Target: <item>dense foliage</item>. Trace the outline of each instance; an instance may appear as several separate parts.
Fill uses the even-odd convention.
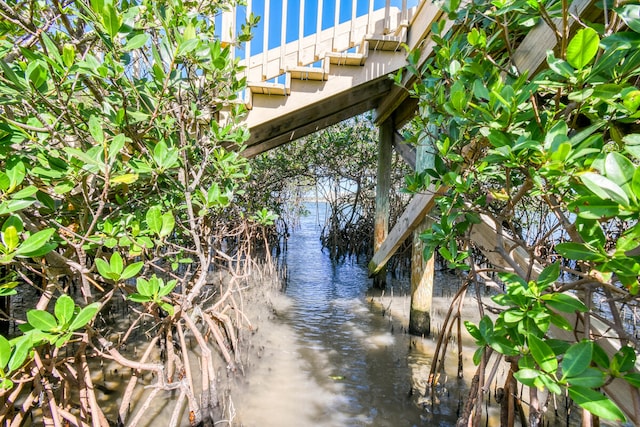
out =
[[[247,39],[256,20],[251,16],[233,43],[223,43],[216,34],[216,15],[236,2],[78,0],[65,2],[54,1],[0,2],[0,156],[1,296],[24,297],[36,289],[34,309],[3,313],[3,319],[20,329],[0,338],[0,419],[12,419],[16,425],[30,414],[52,423],[107,425],[107,420],[136,425],[153,399],[171,391],[178,393],[171,424],[212,422],[219,417],[221,397],[217,394],[217,357],[232,371],[238,367],[237,330],[242,321],[235,280],[212,280],[218,258],[234,270],[246,267],[251,229],[274,220],[267,210],[250,210],[235,201],[251,171],[245,158],[223,148],[229,144],[242,146],[249,133],[236,123],[245,106],[237,98],[244,84],[231,51]],[[105,414],[98,403],[94,383],[101,369],[90,357],[104,367],[112,361],[127,368],[128,387],[117,412]],[[131,398],[146,386],[150,390],[138,407]],[[191,357],[200,359],[199,375],[191,375]]]
[[[290,218],[289,223],[294,224],[295,215],[303,211],[302,200],[310,201],[316,199],[328,203],[327,221],[322,225],[321,240],[333,260],[339,260],[352,255],[370,255],[373,247],[373,220],[375,208],[375,194],[378,134],[376,127],[368,115],[361,115],[345,121],[266,153],[252,160],[251,164],[256,176],[263,177],[259,182],[255,182],[252,191],[257,195],[262,193],[265,204],[272,203],[271,210],[279,214],[281,219]],[[409,167],[397,156],[392,169],[391,220],[392,224],[403,209],[408,197],[399,191]]]
[[[471,278],[486,284],[498,279],[507,291],[479,304],[481,313],[487,313],[478,324],[465,325],[479,347],[473,359],[479,366],[480,383],[469,402],[476,407],[464,414],[479,423],[486,368],[491,354],[498,353],[511,362],[511,377],[530,387],[529,425],[538,425],[545,402],[538,399],[538,390],[567,395],[576,403],[597,417],[620,420],[626,415],[604,392],[631,416],[639,400],[640,375],[635,368],[638,344],[621,314],[624,307],[638,305],[640,262],[640,135],[638,126],[640,99],[640,6],[629,4],[598,11],[602,22],[574,21],[577,2],[499,0],[472,2],[461,7],[458,1],[447,1],[443,7],[456,24],[445,32],[445,20],[434,26],[434,56],[422,66],[417,65],[418,51],[411,54],[412,70],[419,78],[412,91],[420,102],[418,141],[429,141],[435,155],[435,167],[408,181],[413,189],[448,188],[446,195],[437,198],[438,212],[435,225],[421,235],[427,246],[426,257],[437,251],[454,267],[467,270]],[[539,27],[551,26],[556,48],[547,52],[543,71],[518,69],[524,55],[518,49],[525,36],[540,37]],[[606,302],[605,313],[594,308],[594,297]],[[506,396],[515,394],[516,387],[505,383]],[[545,54],[534,49],[528,55]]]

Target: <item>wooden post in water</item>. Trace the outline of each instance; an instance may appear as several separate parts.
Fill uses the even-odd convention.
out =
[[[376,190],[374,229],[374,253],[378,250],[387,237],[389,225],[389,217],[390,211],[389,194],[391,182],[391,163],[393,136],[393,121],[389,118],[380,124],[379,130],[378,149],[377,181]],[[386,284],[386,268],[383,268],[374,278],[374,286],[380,288],[384,288]]]
[[[433,221],[426,216],[413,234],[412,256],[411,263],[411,301],[409,325],[409,334],[424,336],[430,335],[430,327],[434,274],[434,256],[425,261],[423,254],[424,245],[420,239],[420,233],[431,227]],[[422,140],[416,151],[416,171],[422,171],[434,166],[434,151],[431,137]],[[436,131],[433,126],[429,126],[428,132]]]

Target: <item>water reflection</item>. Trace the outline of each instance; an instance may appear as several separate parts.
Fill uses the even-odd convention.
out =
[[[452,402],[444,411],[422,398],[431,362],[423,341],[404,334],[402,322],[385,314],[384,309],[368,300],[366,294],[370,285],[365,264],[356,262],[334,263],[322,251],[316,218],[314,214],[302,219],[300,229],[292,234],[283,261],[287,266],[288,275],[284,295],[271,297],[276,315],[266,334],[265,356],[251,368],[248,376],[250,384],[242,398],[235,399],[241,423],[247,426],[304,426],[308,425],[331,426],[384,426],[455,425],[461,390],[442,394],[442,399]]]

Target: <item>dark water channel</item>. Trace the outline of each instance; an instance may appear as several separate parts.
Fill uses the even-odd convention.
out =
[[[242,424],[248,426],[450,426],[455,424],[459,404],[466,394],[464,381],[453,380],[455,390],[441,389],[436,400],[422,398],[431,362],[430,356],[435,345],[434,340],[413,338],[404,332],[403,321],[375,302],[373,296],[368,293],[371,282],[364,262],[350,261],[335,263],[330,260],[327,251],[323,252],[319,239],[321,229],[314,211],[310,216],[302,218],[299,229],[293,232],[282,260],[288,271],[283,295],[271,297],[274,308],[264,343],[258,345],[261,362],[248,369],[246,394],[235,403]]]

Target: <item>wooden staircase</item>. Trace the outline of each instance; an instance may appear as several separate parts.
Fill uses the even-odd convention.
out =
[[[251,157],[282,144],[309,134],[328,126],[375,108],[394,85],[390,77],[405,66],[407,53],[404,46],[409,44],[410,23],[424,7],[402,10],[395,8],[382,9],[288,44],[270,50],[265,54],[255,56],[241,62],[246,68],[248,90],[245,95],[245,102],[249,110],[245,122],[252,133],[244,154]],[[431,2],[431,10],[438,10]]]

